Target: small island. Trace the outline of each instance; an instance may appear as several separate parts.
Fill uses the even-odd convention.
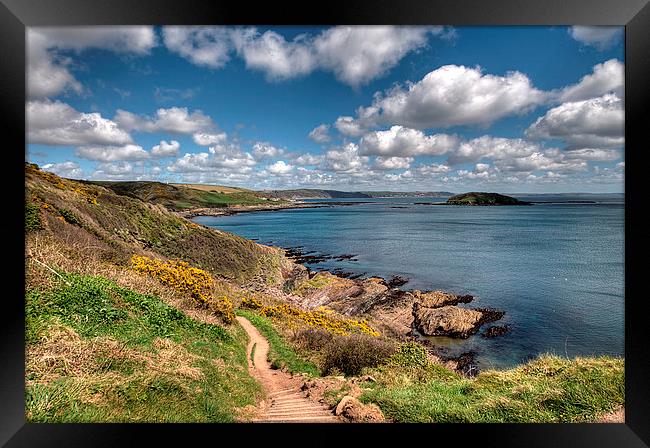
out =
[[[451,196],[446,203],[448,205],[458,205],[481,206],[512,205],[531,205],[530,202],[521,201],[515,198],[497,193],[477,192],[471,192]]]

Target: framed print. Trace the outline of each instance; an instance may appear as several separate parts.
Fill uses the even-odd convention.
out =
[[[174,445],[191,437],[330,444],[344,437],[379,440],[412,430],[419,441],[430,437],[514,446],[648,446],[648,360],[640,294],[644,149],[640,136],[647,121],[650,11],[645,1],[544,3],[503,0],[482,3],[433,1],[329,3],[314,8],[187,1],[102,2],[2,0],[2,103],[7,132],[25,144],[23,161],[13,145],[5,151],[12,192],[23,181],[25,194],[6,194],[6,233],[8,249],[24,255],[23,269],[6,279],[20,291],[5,295],[1,440],[8,446],[114,446],[152,440]]]

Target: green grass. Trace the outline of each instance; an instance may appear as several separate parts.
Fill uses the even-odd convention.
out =
[[[302,281],[293,289],[293,293],[301,296],[315,289],[320,289],[325,287],[329,285],[336,280],[336,276],[321,273],[317,273],[314,277]]]
[[[65,209],[60,209],[59,212],[60,214],[65,220],[67,222],[74,225],[81,226],[81,223],[79,219],[72,211]]]
[[[49,292],[29,291],[26,295],[26,341],[31,361],[27,366],[26,409],[29,422],[230,422],[235,420],[236,409],[255,404],[261,393],[260,385],[247,373],[246,334],[239,326],[230,329],[198,322],[153,296],[138,294],[101,277],[91,277],[63,273],[66,282]]]
[[[191,197],[191,205],[201,207],[224,207],[234,205],[257,205],[269,203],[268,201],[251,192],[220,193],[214,192],[191,189],[191,192],[186,193]]]
[[[381,367],[372,372],[378,383],[367,383],[368,390],[362,395],[361,400],[378,404],[386,416],[397,422],[584,422],[594,421],[599,415],[613,410],[624,404],[624,360],[607,357],[566,359],[555,356],[546,355],[511,370],[482,372],[474,379],[464,378],[439,366],[415,368]]]
[[[251,311],[247,310],[237,309],[236,314],[247,318],[260,332],[268,341],[270,345],[268,359],[272,367],[276,369],[286,368],[290,373],[306,373],[312,376],[319,376],[318,368],[311,362],[303,359],[283,340],[281,335],[276,331],[269,319],[261,316]]]
[[[256,347],[256,343],[254,343],[251,349],[250,358],[252,365],[255,366],[254,356],[255,354]]]
[[[25,230],[26,232],[38,230],[42,229],[39,206],[36,204],[25,201]]]

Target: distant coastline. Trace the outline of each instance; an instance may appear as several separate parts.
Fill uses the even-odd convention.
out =
[[[201,216],[227,216],[245,213],[312,208],[326,208],[370,203],[377,199],[430,198],[437,200],[437,196],[396,196],[352,197],[346,199],[371,199],[367,201],[347,201],[343,200],[327,201],[318,200],[336,199],[340,198],[328,198],[320,197],[297,199],[292,199],[287,202],[268,204],[246,205],[231,205],[223,207],[198,207],[174,211],[177,215],[189,219]],[[533,200],[519,201],[524,205],[557,205],[561,204],[576,205],[588,205],[607,204],[608,202],[584,199],[565,199]],[[415,201],[411,203],[405,203],[390,208],[408,208],[407,205],[430,206],[454,206],[456,205],[445,200],[439,202],[427,201]],[[540,196],[562,196],[571,197],[571,194],[533,194],[526,198],[536,198]],[[578,194],[575,196],[582,196],[588,194]],[[602,194],[614,196],[618,194]]]
[[[210,207],[194,208],[175,212],[178,216],[189,219],[200,216],[228,216],[243,213],[273,211],[277,211],[291,209],[318,208],[328,208],[338,206],[356,205],[361,204],[368,203],[368,201],[358,201],[350,202],[346,201],[326,202],[313,202],[295,201],[291,203],[252,205],[238,205],[223,207]]]

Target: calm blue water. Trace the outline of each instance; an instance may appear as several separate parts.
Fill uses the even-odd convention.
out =
[[[197,217],[195,221],[265,243],[284,247],[297,246],[327,254],[357,254],[358,261],[326,261],[310,268],[342,268],[346,271],[386,277],[400,275],[410,279],[403,289],[439,289],[476,296],[470,307],[495,307],[506,311],[505,317],[497,323],[512,325],[512,333],[493,339],[484,339],[477,335],[463,341],[440,338],[433,339],[452,353],[475,350],[480,368],[505,368],[525,361],[530,357],[547,351],[565,356],[609,354],[620,356],[624,355],[624,204],[620,198],[593,205],[573,204],[539,204],[527,207],[472,207],[413,205],[419,201],[440,202],[439,198],[406,198],[372,199],[371,203],[327,208],[250,213],[221,217]]]

